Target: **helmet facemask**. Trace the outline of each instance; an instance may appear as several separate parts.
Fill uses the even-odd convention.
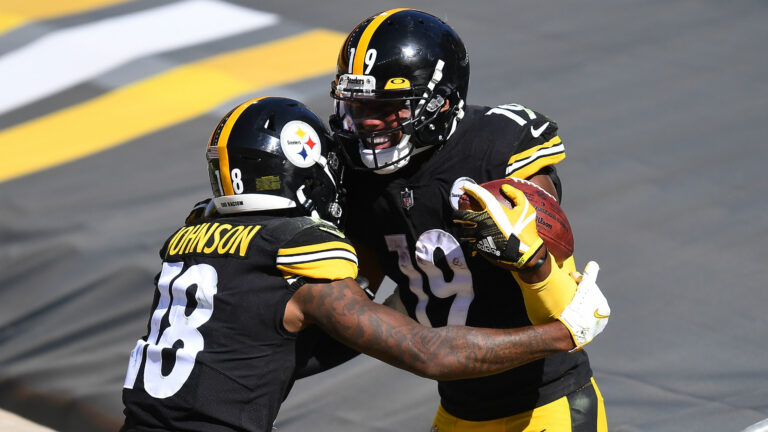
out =
[[[343,176],[343,166],[341,166],[335,153],[330,151],[325,159],[321,157],[316,163],[323,170],[323,174],[318,174],[313,178],[305,178],[303,184],[295,188],[296,203],[302,207],[305,214],[331,222],[338,226],[340,225],[342,213],[343,191],[341,184]]]
[[[331,97],[335,99],[336,112],[329,121],[335,139],[341,144],[350,165],[354,168],[387,174],[405,166],[414,154],[440,145],[446,141],[463,115],[463,108],[469,81],[469,62],[463,43],[453,30],[436,16],[412,9],[392,9],[372,16],[360,23],[348,36],[339,54],[336,77],[331,86]],[[382,112],[379,117],[383,124],[365,124],[366,118],[355,112],[355,108],[368,106],[372,109],[398,100],[408,109],[394,121],[391,115],[396,111]]]
[[[451,134],[455,119],[463,114],[463,101],[455,91],[440,83],[444,61],[438,60],[428,85],[392,90],[376,90],[376,77],[343,74],[332,85],[331,95],[335,100],[335,114],[331,119],[331,126],[336,138],[341,144],[348,158],[356,153],[364,166],[381,174],[388,174],[406,165],[412,156],[443,142]]]

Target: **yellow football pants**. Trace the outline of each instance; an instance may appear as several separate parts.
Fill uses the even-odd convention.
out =
[[[590,432],[608,432],[603,398],[593,378],[589,384],[577,390],[550,403],[525,412],[508,417],[485,421],[469,421],[460,419],[446,412],[442,406],[439,407],[430,432]]]

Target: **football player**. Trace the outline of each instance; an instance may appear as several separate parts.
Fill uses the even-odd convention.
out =
[[[344,150],[348,165],[357,169],[349,174],[349,208],[347,231],[361,258],[361,272],[376,287],[385,275],[392,279],[409,316],[426,326],[466,325],[471,327],[518,328],[555,319],[573,298],[577,285],[568,275],[576,270],[572,258],[556,263],[536,233],[534,218],[520,213],[527,208],[523,194],[510,186],[503,191],[519,204],[510,215],[478,215],[468,211],[456,212],[458,198],[466,191],[478,197],[482,192],[475,184],[506,177],[527,178],[560,199],[561,184],[554,165],[566,158],[556,123],[540,113],[516,103],[494,106],[466,105],[470,66],[464,43],[450,26],[432,15],[412,9],[392,9],[365,19],[349,33],[339,53],[337,73],[330,92],[335,101],[335,113],[330,120],[331,131]],[[603,431],[607,429],[603,402],[585,351],[554,355],[494,376],[439,383],[440,405],[433,423],[433,431]],[[502,259],[492,260],[477,251],[477,242],[465,249],[466,227],[475,228],[474,240],[497,235],[502,228],[494,222],[506,216],[514,223],[524,215],[530,223],[504,233],[505,242],[495,245]]]
[[[585,330],[591,338],[601,331],[608,319],[594,319],[592,309],[608,306],[592,277],[582,280],[579,291],[587,301],[575,300],[560,321],[539,326],[508,330],[449,327],[434,329],[423,326],[400,313],[371,301],[357,283],[357,256],[354,248],[334,224],[341,217],[339,178],[341,169],[322,122],[302,104],[290,99],[271,97],[250,100],[233,109],[216,125],[206,151],[215,211],[193,217],[166,240],[160,251],[162,267],[154,282],[156,286],[146,335],[138,340],[131,354],[123,391],[125,421],[122,431],[165,430],[204,431],[239,430],[270,431],[279,409],[295,378],[306,373],[297,368],[312,364],[302,352],[324,353],[322,348],[299,346],[297,340],[320,337],[318,328],[350,347],[421,376],[444,380],[483,376],[506,370],[554,353],[566,351],[585,341],[576,336]],[[317,355],[321,362],[333,355]]]

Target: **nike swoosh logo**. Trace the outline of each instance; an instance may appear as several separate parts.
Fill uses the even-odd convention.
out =
[[[530,126],[530,130],[532,135],[534,138],[538,138],[548,126],[551,122],[548,122],[543,125],[538,128],[539,129],[534,129],[533,126]]]
[[[609,315],[603,315],[599,313],[597,309],[594,312],[594,317],[601,319],[605,318],[609,318],[611,316]]]

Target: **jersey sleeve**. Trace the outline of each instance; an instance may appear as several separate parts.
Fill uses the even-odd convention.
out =
[[[286,278],[290,278],[302,276],[314,279],[339,280],[349,277],[356,278],[358,270],[358,262],[356,253],[354,248],[341,232],[329,225],[323,224],[316,224],[300,231],[278,249],[276,259],[276,265]]]
[[[528,178],[545,167],[557,164],[566,157],[564,145],[558,133],[558,127],[556,123],[540,113],[524,108],[518,115],[526,121],[521,127],[521,132],[514,153],[508,157],[505,173],[506,177]]]

